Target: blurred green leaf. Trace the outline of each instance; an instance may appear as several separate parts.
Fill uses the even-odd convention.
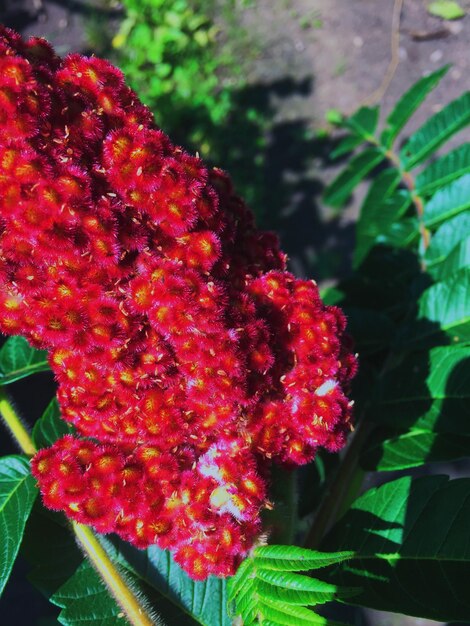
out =
[[[353,190],[362,179],[377,165],[384,160],[384,156],[380,149],[376,148],[366,148],[363,152],[356,155],[352,158],[347,166],[327,187],[324,194],[324,201],[331,206],[338,208],[344,204],[351,194]]]
[[[470,174],[466,174],[448,185],[438,189],[428,202],[425,204],[424,213],[424,222],[427,227],[433,227],[457,215],[470,208]]]
[[[381,140],[387,147],[391,146],[394,140],[406,124],[428,95],[436,86],[449,69],[448,65],[433,73],[422,78],[411,87],[399,100],[387,118],[387,125],[382,134]]]
[[[451,20],[458,19],[464,17],[466,13],[460,4],[454,0],[436,0],[428,5],[427,9],[430,14],[447,20]]]
[[[427,120],[416,132],[412,134],[400,152],[400,156],[404,169],[410,169],[418,165],[435,152],[442,144],[459,131],[466,127],[470,122],[470,92],[466,92],[461,96],[447,105],[440,111]]]
[[[470,173],[470,143],[466,143],[435,160],[416,176],[416,190],[419,195],[428,195],[447,185],[465,174]]]

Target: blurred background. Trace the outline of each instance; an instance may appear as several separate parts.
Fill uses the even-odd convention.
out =
[[[178,143],[232,174],[238,191],[252,206],[259,224],[278,233],[294,274],[316,278],[324,286],[348,274],[354,239],[354,225],[362,195],[361,188],[340,213],[322,205],[322,190],[343,164],[328,159],[337,139],[331,122],[339,112],[347,115],[363,104],[382,103],[384,115],[408,87],[420,77],[448,63],[452,64],[449,74],[414,118],[410,129],[417,127],[424,119],[470,87],[470,0],[456,2],[419,0],[120,0],[0,0],[0,22],[26,35],[45,36],[62,56],[72,52],[104,56],[120,67],[142,100],[152,109],[160,126]],[[2,622],[11,626],[56,625],[54,609],[25,583],[27,566],[19,559],[12,579],[0,603]],[[430,626],[436,622],[360,610],[342,616],[357,626]],[[29,386],[27,396],[17,382],[12,390],[21,411],[34,419],[43,412]],[[34,381],[46,399],[55,393],[50,375],[39,374]]]

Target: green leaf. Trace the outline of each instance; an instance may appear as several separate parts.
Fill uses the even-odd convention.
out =
[[[362,591],[347,602],[382,610],[403,613],[441,621],[468,621],[470,617],[470,601],[468,593],[468,580],[470,576],[470,543],[468,539],[468,521],[470,517],[470,478],[449,481],[447,476],[430,476],[414,480],[407,476],[368,491],[355,502],[324,542],[323,549],[336,548],[356,551],[356,558],[337,567],[328,577],[328,582],[359,586]]]
[[[257,574],[256,588],[260,599],[266,598],[272,600],[292,605],[313,606],[334,600],[340,594],[340,590],[336,585],[332,585],[319,580],[310,578],[306,576],[276,572],[265,570],[260,570]],[[346,596],[354,595],[355,590],[347,588],[343,588],[341,595]]]
[[[138,550],[123,542],[117,540],[114,544],[133,572],[142,577],[146,583],[152,587],[172,603],[181,608],[190,616],[200,624],[207,626],[231,626],[231,621],[226,610],[227,604],[227,598],[226,579],[217,578],[213,576],[204,581],[193,581],[175,562],[169,551],[162,550],[155,546],[151,546],[146,550]]]
[[[411,194],[405,190],[395,191],[400,181],[400,174],[396,169],[388,168],[379,174],[374,180],[362,205],[360,216],[357,226],[357,242],[354,254],[354,264],[357,268],[366,257],[375,243],[387,243],[387,239],[390,233],[396,240],[396,234],[393,234],[393,228],[411,204]]]
[[[0,350],[0,385],[8,384],[16,381],[35,373],[50,369],[47,359],[47,351],[33,349],[24,338],[20,336],[14,336],[7,339],[7,340]]]
[[[444,279],[444,278],[465,267],[470,267],[470,235],[467,238],[462,240],[452,251],[444,262],[438,265],[434,274],[436,277]]]
[[[431,194],[453,181],[470,172],[470,143],[466,143],[439,158],[426,167],[423,171],[418,174],[415,182],[417,193],[422,196]]]
[[[62,515],[48,511],[38,504],[34,509],[28,524],[22,549],[22,554],[33,567],[28,577],[31,583],[47,597],[51,603],[62,609],[57,619],[59,623],[65,626],[125,626],[130,623],[122,617],[122,611],[92,566],[85,560],[74,539],[73,533]]]
[[[372,140],[377,126],[380,110],[378,106],[374,107],[362,107],[355,112],[354,114],[343,121],[343,126],[349,129],[360,136],[364,140]]]
[[[438,283],[425,290],[418,301],[418,310],[417,319],[408,325],[404,330],[400,338],[400,345],[412,347],[419,345],[426,345],[444,341],[456,343],[470,341],[470,267],[466,267],[455,273],[446,280]]]
[[[430,4],[427,9],[430,14],[440,17],[446,20],[452,20],[461,18],[465,16],[465,11],[457,1],[453,0],[436,0]]]
[[[438,190],[425,205],[424,212],[424,219],[425,225],[429,228],[434,227],[444,221],[454,217],[470,207],[470,174],[466,174],[461,178]]]
[[[342,206],[351,194],[353,190],[362,179],[376,166],[384,159],[383,153],[377,148],[366,148],[363,152],[356,155],[351,159],[348,165],[332,182],[325,191],[324,199],[326,203],[334,207],[338,208]]]
[[[35,424],[32,432],[33,440],[37,448],[43,448],[52,445],[56,440],[65,435],[73,433],[73,429],[68,423],[61,419],[60,409],[56,397],[50,403],[39,420]]]
[[[470,346],[454,346],[433,348],[429,353],[421,352],[408,357],[382,379],[379,398],[371,409],[370,415],[376,422],[389,424],[395,428],[411,428],[446,433],[452,433],[466,436],[470,436]]]
[[[315,613],[301,606],[282,604],[272,601],[267,598],[263,598],[259,604],[259,611],[263,617],[284,626],[305,626],[309,625],[320,626],[345,626],[335,621],[330,620]]]
[[[410,468],[433,462],[454,461],[470,455],[470,437],[459,435],[426,431],[417,431],[413,431],[385,440],[378,444],[367,449],[362,455],[361,464],[363,468],[369,471],[396,471]]]
[[[351,152],[356,148],[363,143],[363,137],[354,135],[350,135],[345,137],[344,137],[337,147],[331,152],[331,158],[335,159]]]
[[[286,545],[270,545],[257,547],[251,557],[244,560],[236,574],[228,583],[228,598],[235,606],[235,613],[243,618],[243,624],[252,624],[260,614],[267,619],[274,619],[274,613],[279,610],[278,621],[282,616],[281,624],[292,624],[296,618],[298,624],[326,624],[325,620],[300,605],[313,605],[327,602],[337,597],[347,596],[356,593],[355,589],[337,587],[316,579],[292,572],[322,568],[334,565],[352,557],[350,552],[331,552],[327,553]]]
[[[257,547],[254,552],[256,567],[270,570],[287,571],[307,571],[329,566],[352,557],[352,553],[347,552],[333,553],[325,553],[294,546],[272,545]]]
[[[432,237],[430,244],[425,253],[424,258],[428,269],[442,262],[461,241],[467,237],[470,230],[470,211],[467,211],[449,220],[439,227]]]
[[[427,120],[409,139],[401,151],[400,155],[402,163],[403,169],[409,169],[414,167],[423,161],[432,154],[446,141],[453,135],[467,126],[470,121],[470,92],[463,93],[463,95],[446,106],[440,111]]]
[[[34,479],[31,475],[28,459],[18,456],[8,456],[0,459],[0,596],[9,577],[20,547],[26,523],[31,511],[37,492]]]
[[[387,118],[387,126],[384,130],[381,139],[384,144],[389,147],[393,144],[394,140],[406,124],[428,95],[436,86],[447,72],[450,66],[446,66],[433,73],[420,79],[401,97]]]
[[[88,562],[84,561],[69,580],[54,593],[48,600],[62,609],[58,618],[59,623],[65,626],[118,626],[131,624],[125,618],[122,610],[111,596],[103,582],[99,576]]]

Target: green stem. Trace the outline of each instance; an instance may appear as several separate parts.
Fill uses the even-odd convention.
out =
[[[33,456],[37,451],[29,433],[18,416],[7,395],[4,388],[0,388],[0,414],[9,430],[22,451],[29,456]]]
[[[157,623],[162,623],[151,617],[142,602],[128,585],[120,572],[110,558],[91,529],[84,525],[72,522],[71,527],[79,544],[87,557],[106,585],[132,626],[153,626]],[[0,387],[0,414],[21,450],[30,458],[38,451],[29,433],[23,424],[10,401],[4,389]]]

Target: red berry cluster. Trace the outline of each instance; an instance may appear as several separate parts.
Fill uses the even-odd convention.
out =
[[[106,61],[74,55],[59,59],[43,39],[24,40],[8,29],[0,30],[0,329],[7,334],[22,334],[34,345],[49,351],[63,418],[75,426],[76,436],[65,437],[36,455],[32,465],[46,505],[105,533],[113,532],[140,547],[155,543],[174,552],[175,558],[193,578],[231,574],[260,531],[260,511],[266,504],[266,480],[271,462],[297,464],[310,461],[320,446],[338,451],[350,429],[350,405],[343,391],[357,367],[344,333],[345,319],[339,309],[322,305],[314,282],[296,279],[285,271],[285,259],[273,235],[256,230],[251,212],[234,193],[228,176],[174,145],[154,124],[150,113],[125,84],[122,74]]]

